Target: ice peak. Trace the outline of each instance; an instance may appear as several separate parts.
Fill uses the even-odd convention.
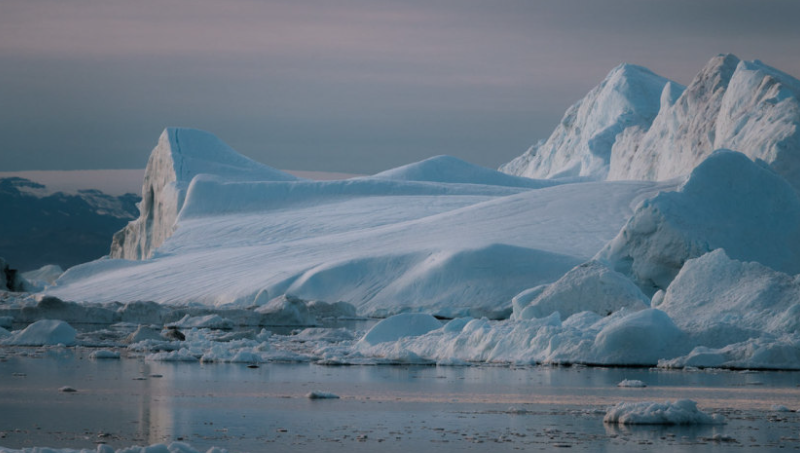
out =
[[[695,97],[712,96],[721,88],[726,89],[741,60],[733,54],[720,54],[711,59],[691,82],[686,91]]]
[[[501,171],[516,175],[549,178],[576,176],[614,180],[665,180],[688,174],[717,148],[727,148],[742,152],[753,160],[762,159],[800,191],[800,81],[757,60],[745,62],[732,54],[722,54],[712,57],[686,88],[653,74],[645,68],[625,63],[613,69],[600,85],[567,111],[561,123],[546,142],[536,145],[516,159],[501,167]]]
[[[296,180],[294,176],[256,162],[238,153],[222,141],[214,134],[198,129],[178,127],[168,127],[162,133],[159,139],[159,147],[168,148],[177,181],[189,181],[198,174],[207,173],[229,179],[278,180]]]
[[[632,129],[647,130],[661,108],[661,100],[664,86],[670,81],[643,67],[631,64],[622,64],[613,69],[604,80],[581,100],[568,109],[559,125],[547,141],[533,147],[520,157],[501,167],[501,171],[514,175],[539,178],[572,178],[605,179],[608,175],[612,148],[619,136]]]

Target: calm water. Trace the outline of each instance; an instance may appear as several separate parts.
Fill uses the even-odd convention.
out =
[[[800,373],[682,372],[616,368],[412,367],[384,366],[328,367],[305,364],[269,364],[253,369],[237,364],[163,363],[134,358],[118,360],[89,360],[90,349],[29,350],[26,356],[10,353],[0,363],[0,446],[15,448],[35,446],[94,448],[98,441],[119,447],[184,440],[202,451],[214,445],[237,451],[369,451],[406,452],[416,449],[446,451],[489,451],[550,450],[558,446],[583,451],[667,451],[800,450],[800,418],[797,413],[771,411],[773,403],[800,409]],[[621,401],[661,400],[691,398],[706,412],[722,413],[729,420],[727,425],[699,427],[635,427],[619,429],[601,422],[607,407]],[[305,395],[314,389],[340,395],[337,400],[309,400]],[[645,389],[615,387],[622,379],[639,379],[649,384]],[[76,393],[60,393],[61,386],[75,387]]]

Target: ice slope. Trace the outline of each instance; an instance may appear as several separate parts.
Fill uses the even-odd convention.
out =
[[[140,217],[129,224],[115,235],[112,242],[110,256],[114,258],[135,259],[145,259],[172,234],[174,223],[183,204],[189,184],[196,175],[209,173],[223,179],[240,179],[264,181],[290,181],[298,179],[293,176],[253,161],[237,153],[213,135],[199,130],[183,128],[169,128],[164,130],[148,161],[142,189],[142,201],[140,207]]]
[[[591,257],[616,234],[640,200],[672,185],[647,182],[592,183],[560,185],[538,189],[509,186],[508,180],[488,171],[492,184],[461,183],[391,179],[384,176],[341,181],[273,180],[234,180],[228,175],[197,174],[188,185],[178,213],[176,203],[166,217],[178,220],[165,231],[173,233],[147,259],[136,261],[113,259],[101,260],[68,270],[47,293],[68,300],[100,302],[146,300],[178,305],[193,303],[217,306],[252,306],[288,293],[307,300],[346,301],[357,306],[361,314],[385,316],[393,313],[422,311],[446,317],[465,315],[504,317],[511,313],[511,298],[523,289],[557,280],[571,268]],[[456,173],[465,167],[457,162],[453,168],[440,169],[429,179],[470,180]],[[163,169],[154,165],[149,172],[164,175]],[[175,193],[167,190],[167,201],[175,201]],[[146,226],[146,208],[139,223]],[[167,224],[155,214],[155,223]],[[158,146],[153,155],[165,153]]]
[[[729,54],[713,57],[686,88],[660,78],[645,70],[613,70],[603,83],[567,111],[563,120],[546,142],[533,147],[521,156],[501,167],[501,171],[515,175],[551,178],[568,175],[613,180],[665,180],[687,174],[716,149],[727,148],[742,152],[752,159],[761,159],[798,189],[800,184],[800,81],[759,61],[743,61]]]
[[[419,181],[492,185],[513,187],[536,188],[548,187],[557,184],[553,181],[532,179],[525,177],[514,176],[469,163],[455,157],[442,155],[382,172],[372,176],[370,178],[406,181]]]
[[[581,100],[569,108],[551,136],[545,141],[533,146],[522,155],[500,167],[500,171],[513,175],[537,178],[585,177],[597,180],[606,179],[612,157],[612,147],[619,136],[629,129],[646,130],[659,112],[662,102],[669,102],[681,92],[682,87],[642,67],[628,64],[623,64],[613,69],[601,84],[593,89]],[[662,93],[667,97],[662,101]]]
[[[651,295],[660,289],[666,289],[688,259],[698,257],[711,250],[722,248],[733,258],[746,261],[756,261],[777,270],[794,274],[800,272],[800,198],[788,183],[765,165],[755,163],[742,154],[726,150],[718,150],[697,167],[677,191],[661,193],[641,204],[616,237],[599,252],[596,258],[609,263],[616,270],[631,277],[647,295]]]
[[[350,191],[361,190],[363,194],[336,197],[298,196],[305,202],[287,203],[271,210],[270,197],[256,191],[265,200],[263,211],[256,210],[256,203],[245,203],[240,212],[189,211],[180,221],[174,235],[164,243],[148,261],[101,260],[68,270],[48,292],[63,299],[98,301],[152,300],[174,304],[196,302],[213,305],[250,305],[262,289],[272,297],[288,292],[304,299],[341,300],[355,304],[362,313],[382,315],[403,311],[428,311],[444,316],[493,314],[496,309],[509,310],[511,298],[525,288],[552,281],[599,250],[618,231],[638,201],[664,186],[633,182],[577,184],[499,195],[494,187],[486,193],[442,194],[442,189],[458,189],[432,185],[433,194],[403,193],[398,185],[376,185],[374,181],[264,183],[264,190],[332,193],[346,184]],[[203,192],[228,199],[229,190],[240,193],[237,184],[205,180],[217,188]],[[188,197],[186,207],[194,206]]]

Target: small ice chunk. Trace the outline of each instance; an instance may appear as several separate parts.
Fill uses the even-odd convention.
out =
[[[97,350],[93,352],[88,357],[95,360],[100,359],[120,359],[120,353],[115,351],[100,349],[102,350]]]
[[[697,409],[697,402],[690,400],[684,399],[673,402],[667,401],[660,403],[647,401],[643,402],[634,402],[620,403],[608,409],[604,418],[604,423],[624,425],[680,425],[703,424],[725,424],[725,418],[716,414],[710,415]]]
[[[777,404],[771,406],[771,410],[773,411],[780,412],[794,412],[794,411],[786,406]]]
[[[316,391],[312,391],[306,395],[307,398],[312,399],[337,399],[341,398],[337,395],[329,392]]]
[[[631,388],[642,388],[647,386],[643,381],[639,380],[632,380],[626,379],[617,384],[618,387]]]

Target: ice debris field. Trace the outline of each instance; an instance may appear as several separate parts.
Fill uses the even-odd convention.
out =
[[[114,236],[109,257],[70,268],[56,280],[47,272],[30,276],[42,290],[34,294],[4,293],[0,307],[0,345],[77,345],[127,349],[155,360],[232,362],[307,361],[328,364],[425,363],[464,365],[475,363],[625,365],[634,366],[800,369],[800,81],[760,62],[723,55],[713,58],[686,88],[634,65],[621,65],[568,112],[551,136],[496,172],[444,155],[365,177],[330,182],[301,179],[243,157],[208,132],[170,127],[163,132],[147,163],[139,217]],[[382,318],[366,330],[320,327],[332,318]],[[103,323],[105,334],[78,332],[68,324]],[[295,326],[294,333],[272,334],[271,326]],[[680,400],[670,411],[692,409]]]

